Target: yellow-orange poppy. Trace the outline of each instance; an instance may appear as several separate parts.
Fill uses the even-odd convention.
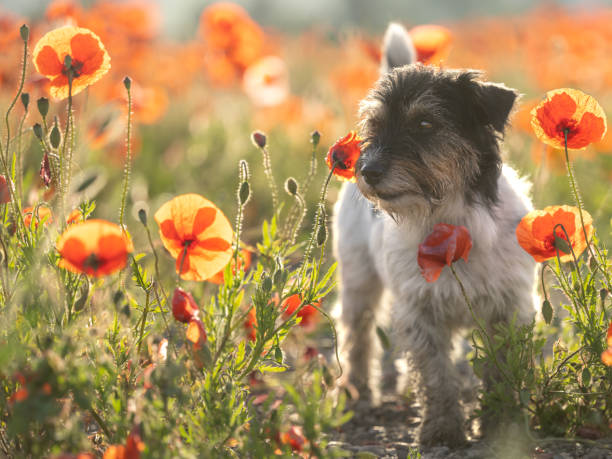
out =
[[[452,36],[450,30],[445,27],[437,25],[422,25],[412,28],[409,32],[410,36],[413,42],[417,55],[417,60],[426,64],[437,64],[441,61],[445,60],[449,53],[452,40]]]
[[[602,108],[594,98],[578,90],[567,88],[563,88],[550,91],[546,94],[546,98],[531,111],[532,118],[531,123],[536,136],[543,142],[556,148],[565,148],[565,138],[567,135],[567,148],[572,149],[584,149],[591,143],[600,141],[606,132],[607,126],[605,113]]]
[[[110,58],[98,36],[88,29],[71,26],[66,26],[51,31],[42,37],[35,46],[33,53],[33,59],[37,71],[51,80],[49,92],[55,99],[63,99],[69,96],[69,75],[72,75],[72,95],[76,95],[88,86],[99,80],[110,68]],[[69,66],[66,58],[70,56]]]
[[[603,363],[608,366],[612,366],[612,322],[610,322],[607,334],[607,344],[608,348],[603,352],[601,358]]]
[[[51,209],[42,205],[37,208],[33,207],[28,207],[23,209],[24,219],[24,223],[26,227],[30,227],[34,216],[34,226],[38,228],[38,223],[42,221],[45,226],[53,222],[53,217]]]
[[[521,221],[517,227],[516,234],[519,245],[538,262],[542,262],[556,256],[555,234],[570,244],[577,258],[585,250],[587,245],[581,223],[578,209],[571,206],[564,205],[560,206],[549,206],[541,210],[535,210],[528,213]],[[592,237],[594,231],[592,223],[592,218],[588,212],[582,211],[588,239]],[[559,250],[560,260],[564,262],[572,260],[572,255]],[[562,225],[569,237],[569,241],[560,227],[554,229],[556,225]]]
[[[91,276],[98,277],[111,274],[123,268],[127,264],[128,256],[133,250],[132,243],[119,226],[108,221],[96,219],[91,219],[86,221],[70,225],[59,238],[56,247],[61,257],[59,266],[76,273],[84,273]]]
[[[154,217],[160,228],[160,236],[165,247],[176,261],[176,269],[183,279],[200,281],[205,280],[213,276],[223,268],[230,260],[232,253],[233,230],[227,218],[212,202],[197,194],[185,194],[176,197],[166,203],[156,212]]]

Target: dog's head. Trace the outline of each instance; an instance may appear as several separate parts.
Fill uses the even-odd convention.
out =
[[[469,202],[479,201],[487,205],[495,203],[497,196],[497,182],[501,169],[501,159],[498,144],[517,95],[515,91],[504,86],[480,81],[478,72],[470,70],[444,70],[418,64],[404,65],[407,59],[414,60],[414,52],[407,33],[402,27],[394,24],[387,31],[383,52],[382,75],[360,106],[362,153],[355,167],[358,186],[362,193],[381,208],[396,216],[408,215],[420,211],[428,211],[457,196],[463,197]]]

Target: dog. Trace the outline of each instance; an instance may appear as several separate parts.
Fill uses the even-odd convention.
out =
[[[412,368],[419,374],[418,391],[424,410],[419,439],[422,445],[458,446],[466,442],[464,414],[459,398],[461,380],[451,358],[453,338],[467,328],[475,326],[460,287],[448,267],[443,270],[437,282],[429,283],[421,275],[417,261],[418,246],[438,223],[466,226],[474,243],[467,263],[461,260],[454,265],[476,314],[491,335],[496,323],[531,323],[536,311],[536,265],[532,257],[519,247],[515,234],[516,225],[533,207],[528,197],[529,187],[509,166],[501,164],[500,142],[518,95],[516,91],[503,85],[481,81],[480,73],[472,70],[446,70],[415,63],[415,52],[406,29],[391,23],[385,35],[382,53],[381,76],[360,105],[361,154],[355,165],[356,182],[344,185],[334,211],[334,251],[339,263],[340,343],[348,382],[365,398],[372,398],[375,391],[374,375],[380,348],[374,329],[381,303],[389,303],[394,342],[401,351],[408,351]],[[490,368],[484,375],[485,388],[495,381],[495,372]]]

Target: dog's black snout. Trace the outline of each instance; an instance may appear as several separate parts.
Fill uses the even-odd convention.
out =
[[[384,170],[381,164],[377,162],[370,162],[365,164],[361,167],[360,172],[364,178],[367,184],[373,186],[380,182],[384,174]]]

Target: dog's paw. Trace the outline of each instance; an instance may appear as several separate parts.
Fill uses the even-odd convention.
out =
[[[461,419],[451,419],[443,417],[434,419],[425,419],[421,427],[419,440],[422,446],[447,446],[453,448],[464,446],[467,442],[463,427],[463,423]]]

